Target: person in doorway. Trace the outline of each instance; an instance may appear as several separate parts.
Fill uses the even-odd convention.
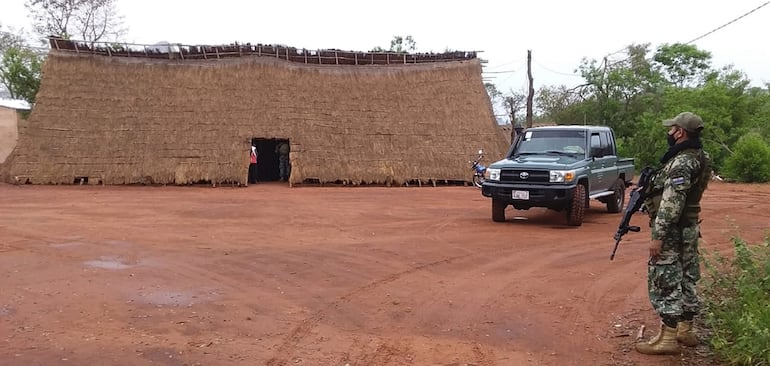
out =
[[[279,171],[280,181],[287,181],[289,177],[290,173],[290,169],[289,158],[290,147],[288,143],[282,140],[276,147],[275,151],[278,155],[279,161]]]
[[[644,203],[650,218],[652,240],[649,248],[648,277],[649,298],[653,308],[662,321],[659,334],[649,341],[636,344],[635,349],[640,353],[652,355],[679,354],[679,345],[694,346],[699,342],[693,331],[693,319],[699,311],[699,301],[696,291],[696,285],[700,278],[698,244],[700,233],[699,216],[701,198],[708,184],[711,173],[709,157],[703,150],[700,136],[704,126],[702,118],[690,112],[684,112],[673,118],[662,122],[664,126],[669,127],[668,136],[669,149],[660,160],[663,167],[656,172],[651,179],[650,190]]]
[[[248,174],[248,182],[251,184],[256,184],[258,179],[258,172],[257,167],[258,157],[258,153],[256,149],[256,146],[252,145],[250,153],[250,162]]]

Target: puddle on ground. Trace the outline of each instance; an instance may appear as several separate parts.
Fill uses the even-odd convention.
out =
[[[54,248],[66,248],[79,246],[84,244],[86,243],[75,241],[68,241],[70,242],[55,243],[51,243],[50,246]]]
[[[94,260],[83,262],[87,266],[104,269],[115,270],[120,270],[130,268],[136,265],[127,263],[124,259],[117,257],[102,257],[98,260]]]
[[[127,241],[121,240],[108,240],[103,243],[112,246],[125,248],[133,246],[133,243]]]
[[[220,296],[219,292],[212,290],[190,290],[186,291],[164,290],[157,290],[153,291],[135,293],[130,296],[131,300],[147,304],[167,306],[190,306],[196,304],[210,301]]]
[[[10,316],[14,314],[15,312],[16,311],[12,308],[6,305],[2,305],[4,306],[0,306],[0,317]]]

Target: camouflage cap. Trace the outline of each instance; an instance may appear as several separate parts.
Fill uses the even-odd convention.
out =
[[[701,117],[691,112],[683,112],[678,115],[672,119],[668,119],[663,121],[663,125],[667,127],[676,126],[680,127],[688,131],[696,132],[701,130],[705,127]]]

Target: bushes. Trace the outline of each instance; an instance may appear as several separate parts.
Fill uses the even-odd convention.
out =
[[[710,344],[716,354],[734,365],[770,366],[770,237],[761,245],[751,247],[743,240],[736,237],[733,241],[736,257],[731,261],[717,254],[704,258],[704,264],[709,275],[704,284],[705,322],[712,332]]]
[[[736,143],[733,154],[728,157],[725,163],[724,170],[724,175],[728,178],[741,182],[766,182],[770,181],[770,147],[758,133],[751,133],[744,136]]]

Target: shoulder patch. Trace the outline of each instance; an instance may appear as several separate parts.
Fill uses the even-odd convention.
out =
[[[673,185],[681,185],[685,183],[685,178],[683,177],[675,177],[671,179]]]

